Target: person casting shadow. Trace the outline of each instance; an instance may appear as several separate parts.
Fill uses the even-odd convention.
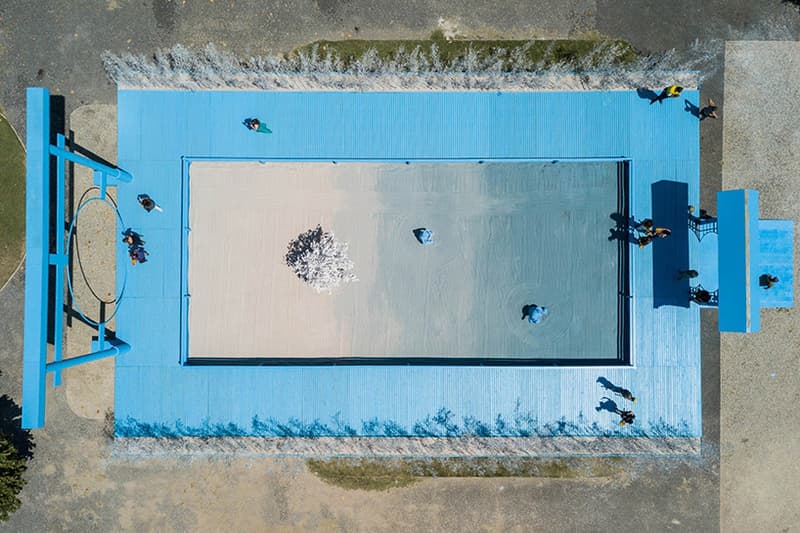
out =
[[[766,290],[771,288],[780,281],[778,277],[768,273],[764,273],[759,278],[759,286]]]
[[[607,397],[602,397],[599,406],[594,408],[598,411],[604,410],[619,415],[621,419],[619,425],[623,426],[627,424],[632,424],[635,418],[635,414],[629,410],[621,410],[614,401]]]
[[[670,85],[662,90],[662,92],[656,96],[657,97],[650,102],[651,105],[657,102],[660,104],[665,100],[669,98],[678,98],[683,90],[683,87],[676,85]]]
[[[146,242],[142,240],[142,235],[134,231],[130,228],[128,228],[121,234],[123,235],[122,242],[126,244],[130,247],[137,246],[141,246]]]
[[[718,117],[716,112],[717,106],[714,101],[710,98],[708,98],[708,104],[699,110],[698,117],[701,121],[707,118],[717,119]]]
[[[432,244],[433,232],[427,228],[423,227],[411,230],[415,238],[420,244],[425,246]]]
[[[534,324],[539,324],[549,313],[549,309],[544,306],[540,306],[536,304],[528,304],[523,306],[522,311],[522,320],[528,320],[529,323]]]
[[[597,378],[596,382],[601,384],[603,388],[612,392],[615,394],[620,396],[627,400],[631,401],[635,403],[636,399],[629,390],[622,387],[617,386],[612,383],[605,377],[602,376]]]

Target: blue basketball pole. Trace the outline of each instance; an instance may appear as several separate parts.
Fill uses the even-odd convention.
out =
[[[100,359],[127,353],[132,349],[129,344],[115,338],[106,339],[105,321],[98,324],[98,342],[93,344],[94,352],[63,360],[63,300],[65,270],[69,266],[64,241],[65,210],[64,206],[65,186],[64,163],[68,161],[93,169],[100,186],[101,198],[105,197],[107,184],[131,183],[133,177],[129,172],[88,158],[66,149],[66,140],[62,134],[56,135],[56,145],[50,144],[50,119],[49,90],[42,88],[27,88],[26,228],[26,272],[24,325],[22,427],[28,429],[43,427],[45,421],[46,373],[54,373],[54,387],[61,384],[61,370]],[[49,270],[51,266],[55,268],[53,311],[53,361],[47,363]],[[51,232],[49,224],[51,193],[55,193],[56,225],[54,239],[56,243],[54,253],[50,253],[49,247]],[[56,191],[49,190],[51,156],[56,158]]]

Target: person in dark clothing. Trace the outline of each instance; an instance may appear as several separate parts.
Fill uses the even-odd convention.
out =
[[[146,256],[150,254],[142,247],[140,246],[132,246],[129,250],[129,255],[131,259],[131,263],[134,265],[138,263],[143,263],[148,261]]]
[[[704,289],[700,289],[694,292],[691,299],[697,303],[702,304],[709,303],[711,300],[711,296],[710,292]]]
[[[711,118],[716,119],[719,117],[716,113],[717,107],[714,102],[710,97],[708,100],[708,105],[703,107],[699,112],[699,119],[703,120],[706,118]]]
[[[632,424],[635,418],[635,414],[631,411],[625,410],[619,410],[618,413],[621,417],[620,426],[623,426],[627,424]]]
[[[140,246],[144,244],[144,242],[141,235],[134,231],[130,228],[128,228],[121,234],[123,235],[122,242],[126,244],[130,247],[136,246]]]
[[[136,197],[140,204],[148,213],[155,209],[157,211],[161,212],[163,211],[149,195],[145,194],[140,194]]]
[[[248,118],[243,121],[244,125],[249,129],[255,132],[268,134],[273,132],[263,124],[256,118]]]
[[[771,288],[780,281],[778,277],[767,273],[760,276],[760,285],[766,290]]]
[[[597,410],[606,410],[620,415],[621,419],[620,425],[623,426],[626,424],[632,424],[635,418],[635,414],[631,411],[627,410],[622,410],[617,407],[616,403],[607,397],[602,397],[600,407],[594,408]]]

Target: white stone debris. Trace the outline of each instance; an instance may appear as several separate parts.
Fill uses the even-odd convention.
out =
[[[349,258],[347,252],[347,244],[336,241],[334,233],[324,231],[319,224],[315,229],[311,229],[299,235],[289,243],[289,249],[285,257],[286,263],[300,279],[312,286],[318,292],[330,292],[342,284],[358,280],[353,272],[354,264]]]
[[[554,62],[549,58],[533,63],[526,54],[533,42],[511,50],[499,49],[489,54],[481,54],[471,47],[464,55],[450,61],[443,58],[435,42],[428,47],[401,48],[392,59],[382,59],[375,49],[369,49],[358,59],[347,62],[329,50],[323,55],[317,46],[289,57],[279,56],[240,58],[211,44],[196,50],[179,45],[158,51],[151,56],[105,52],[102,56],[107,76],[121,88],[199,90],[321,90],[399,91],[440,90],[482,91],[563,91],[660,89],[674,83],[693,90],[720,65],[721,45],[717,42],[696,42],[682,55],[673,50],[642,56],[631,62],[621,64],[620,59],[628,50],[620,44],[610,41],[598,44],[591,53],[574,62]],[[552,57],[549,51],[543,57]]]

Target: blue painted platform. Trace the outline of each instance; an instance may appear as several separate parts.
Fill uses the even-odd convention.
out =
[[[759,250],[759,217],[758,190],[730,190],[717,193],[719,227],[718,231],[719,315],[719,331],[740,332],[757,332],[760,328],[760,306],[759,273],[756,266]]]
[[[778,277],[780,281],[768,290],[761,288],[760,302],[761,308],[793,308],[793,222],[789,220],[759,220],[759,254],[758,275],[769,274]]]
[[[182,234],[181,230],[183,158],[271,160],[365,160],[586,159],[631,160],[631,214],[639,220],[657,214],[667,221],[685,215],[687,204],[699,205],[699,124],[680,100],[651,106],[634,92],[447,93],[197,92],[119,90],[118,94],[119,166],[133,173],[134,183],[118,187],[118,201],[124,221],[145,236],[151,254],[149,263],[132,267],[120,248],[117,269],[129,269],[126,296],[117,318],[117,335],[132,345],[131,353],[116,359],[115,411],[118,436],[177,435],[528,435],[701,436],[700,316],[697,306],[689,306],[683,285],[672,282],[673,268],[691,268],[699,259],[699,244],[686,227],[673,227],[673,238],[641,249],[631,244],[631,367],[525,367],[359,366],[280,367],[192,366],[181,365]],[[631,404],[599,386],[600,376],[636,395],[636,423],[620,428],[618,415],[597,408],[602,397],[609,396],[623,409]],[[257,116],[274,132],[269,135],[252,133],[241,125],[243,117]],[[163,207],[164,213],[145,213],[135,199],[146,192]],[[685,91],[682,96],[698,105],[697,91]],[[606,240],[606,228],[598,228],[598,238]],[[591,261],[592,257],[575,257],[574,261]]]

